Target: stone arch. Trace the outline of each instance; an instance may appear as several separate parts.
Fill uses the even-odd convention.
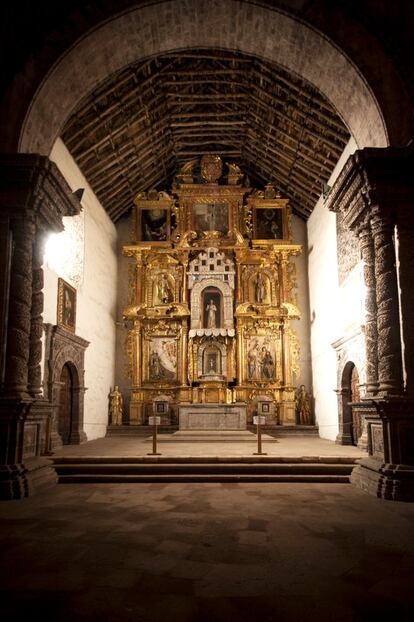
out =
[[[65,122],[80,100],[109,76],[138,61],[158,54],[193,48],[218,48],[243,52],[273,62],[308,81],[327,97],[347,126],[360,148],[365,146],[384,147],[390,143],[382,110],[371,88],[362,74],[346,54],[322,33],[294,17],[273,7],[266,7],[235,0],[223,0],[216,2],[193,0],[172,0],[136,7],[100,24],[80,39],[60,57],[38,87],[29,107],[20,132],[19,152],[35,152],[48,155]],[[384,96],[384,108],[396,133],[399,133],[397,121],[403,100],[408,111],[409,101],[399,81],[399,93],[391,101]],[[371,71],[376,89],[383,88],[374,81],[374,59],[370,58],[367,64]],[[390,64],[388,73],[396,84],[399,78]],[[379,54],[387,60],[381,48],[377,45]],[[397,136],[394,142],[401,144],[403,140]]]
[[[50,449],[62,446],[62,440],[58,431],[58,421],[60,382],[61,375],[64,365],[69,366],[73,381],[72,427],[70,440],[70,444],[79,444],[87,440],[83,427],[84,423],[84,394],[86,390],[84,383],[84,359],[85,349],[90,343],[77,336],[71,334],[59,327],[45,324],[46,336],[46,359],[45,382],[47,389],[48,398],[52,406],[52,412],[50,436]]]
[[[356,444],[357,439],[354,438],[353,429],[353,413],[350,403],[353,399],[351,387],[351,380],[353,371],[358,369],[352,360],[348,360],[343,367],[341,374],[341,381],[340,388],[337,392],[338,396],[338,418],[339,430],[337,438],[337,443],[345,445],[351,445]]]

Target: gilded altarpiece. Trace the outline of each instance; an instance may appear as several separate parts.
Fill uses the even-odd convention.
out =
[[[298,343],[290,321],[299,317],[294,295],[294,271],[291,257],[300,253],[301,247],[291,242],[289,201],[281,197],[269,183],[263,191],[255,191],[241,183],[242,173],[236,164],[228,164],[225,171],[220,157],[212,155],[184,165],[170,194],[153,190],[136,196],[132,244],[124,247],[124,253],[135,261],[130,266],[130,290],[129,305],[123,312],[127,327],[126,348],[129,364],[127,372],[131,381],[130,424],[146,424],[152,408],[152,401],[161,394],[170,399],[170,411],[163,419],[162,424],[176,423],[179,405],[204,404],[213,405],[246,404],[250,422],[258,396],[273,401],[271,424],[295,425],[295,378],[298,372]]]

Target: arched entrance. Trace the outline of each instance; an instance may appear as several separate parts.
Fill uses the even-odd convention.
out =
[[[339,433],[337,439],[337,443],[347,445],[358,446],[358,441],[362,433],[362,423],[361,416],[358,410],[351,405],[360,402],[359,375],[358,371],[353,361],[348,361],[345,365],[342,374],[341,387],[338,392],[339,401],[338,405],[339,409],[338,415],[339,421]]]
[[[74,390],[73,376],[69,364],[66,363],[63,367],[60,376],[60,389],[59,396],[58,419],[58,431],[61,437],[63,444],[70,444],[73,424],[73,388]]]

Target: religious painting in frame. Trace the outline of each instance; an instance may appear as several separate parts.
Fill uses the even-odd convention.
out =
[[[164,245],[169,243],[170,239],[170,208],[158,207],[142,207],[137,211],[138,220],[137,225],[139,241],[153,245]]]
[[[286,210],[282,207],[258,207],[256,206],[253,211],[254,239],[273,241],[282,240],[286,237],[285,232],[286,227],[285,223],[286,217]]]
[[[151,337],[148,343],[148,381],[153,382],[176,382],[178,377],[178,345],[176,337],[160,336],[155,337]]]
[[[61,278],[59,278],[58,283],[57,317],[57,324],[62,327],[72,332],[75,332],[76,324],[76,290],[74,288]]]
[[[228,203],[220,201],[215,202],[198,202],[193,205],[192,210],[192,227],[197,233],[201,233],[217,231],[222,235],[226,235],[228,233],[229,229],[230,207]]]
[[[248,338],[246,345],[246,379],[251,382],[275,382],[276,376],[276,344],[274,338],[268,335],[254,335]]]

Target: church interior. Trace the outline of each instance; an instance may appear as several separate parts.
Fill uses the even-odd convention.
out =
[[[411,620],[414,567],[414,324],[413,320],[414,136],[413,5],[407,0],[338,0],[220,0],[99,0],[32,3],[22,0],[1,7],[0,172],[0,498],[2,603],[6,614],[21,617],[37,607],[47,620],[159,620],[167,614],[175,620],[330,620],[363,622],[385,613],[397,621]]]

